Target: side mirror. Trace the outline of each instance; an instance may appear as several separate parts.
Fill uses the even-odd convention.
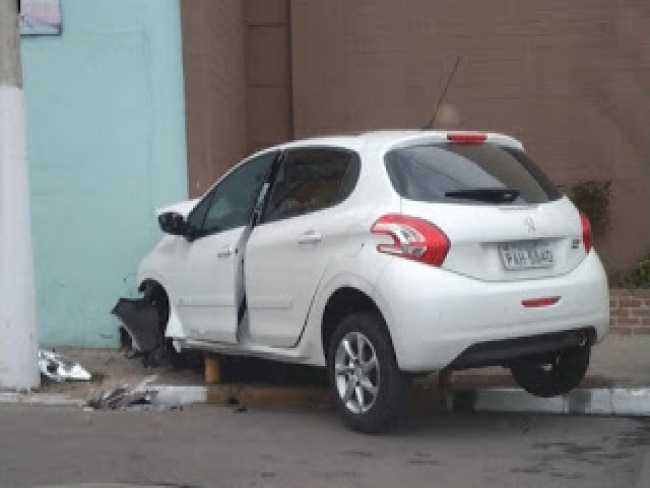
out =
[[[181,236],[186,236],[188,231],[188,225],[183,216],[175,212],[165,212],[167,213],[160,214],[158,218],[159,226],[164,233]]]

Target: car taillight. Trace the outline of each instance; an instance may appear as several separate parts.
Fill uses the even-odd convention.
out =
[[[447,139],[449,142],[460,143],[472,144],[481,143],[485,142],[487,138],[486,134],[478,133],[447,133]]]
[[[399,214],[387,214],[378,219],[371,228],[371,233],[387,235],[393,239],[393,244],[380,244],[376,247],[378,251],[436,266],[441,266],[450,248],[450,243],[448,238],[437,226],[423,219]]]
[[[580,212],[581,225],[582,229],[582,236],[584,247],[586,252],[589,253],[593,246],[593,240],[592,229],[588,217],[584,213]]]

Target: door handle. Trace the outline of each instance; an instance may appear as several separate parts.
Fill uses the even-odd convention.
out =
[[[230,256],[233,252],[233,250],[231,246],[227,245],[228,246],[224,246],[217,254],[217,258],[225,258]]]
[[[310,230],[305,232],[299,237],[298,242],[300,244],[318,243],[322,240],[322,236],[320,233],[313,230]]]

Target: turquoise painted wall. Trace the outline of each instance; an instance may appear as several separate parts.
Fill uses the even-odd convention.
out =
[[[154,208],[187,198],[187,176],[179,0],[62,0],[63,34],[58,37],[23,37],[21,41],[27,120],[32,219],[40,344],[51,346],[113,347],[119,343],[118,322],[109,313],[119,296],[136,295],[135,274],[139,261],[160,237]]]

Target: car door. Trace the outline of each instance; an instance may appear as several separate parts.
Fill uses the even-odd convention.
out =
[[[237,341],[237,330],[239,319],[239,312],[243,298],[243,250],[249,234],[252,210],[269,173],[270,168],[278,153],[265,154],[242,163],[222,179],[199,203],[188,217],[190,233],[178,252],[178,264],[173,282],[172,298],[176,302],[178,313],[189,337],[203,340],[232,343]]]
[[[351,194],[359,175],[359,160],[356,153],[338,148],[300,148],[286,151],[277,172],[259,224],[254,227],[246,248],[245,277],[250,333],[253,342],[274,347],[291,347],[297,342],[305,323],[312,300],[322,276],[341,241],[340,236],[346,225],[337,218],[337,206]]]

